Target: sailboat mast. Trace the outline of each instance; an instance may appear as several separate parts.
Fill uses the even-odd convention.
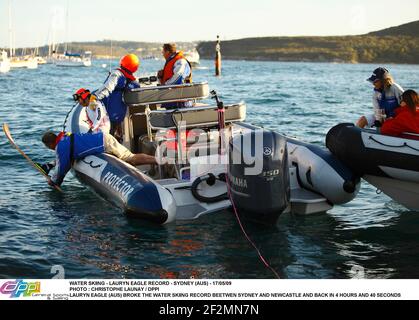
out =
[[[57,51],[56,38],[56,28],[54,23],[52,26],[52,42],[51,44],[52,54],[56,53],[58,50]]]
[[[112,66],[113,52],[113,41],[111,38],[110,43],[110,51],[109,66],[109,72],[110,74],[112,70]]]
[[[52,21],[49,26],[47,36],[48,52],[48,57],[50,57],[52,52],[52,47],[51,43],[52,39],[51,41],[52,37],[51,35],[52,29]]]
[[[11,59],[13,56],[13,42],[12,25],[12,13],[11,4],[11,0],[9,0],[8,5],[9,23],[9,55]]]
[[[51,37],[51,35],[49,32],[48,39],[48,57],[50,57],[52,53]]]
[[[68,48],[68,44],[69,22],[69,0],[67,0],[66,16],[66,20],[65,29],[66,27],[65,34],[65,49],[64,53],[67,53]]]

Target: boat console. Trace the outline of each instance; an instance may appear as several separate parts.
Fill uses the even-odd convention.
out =
[[[215,137],[214,132],[210,133],[210,130],[217,127],[218,123],[218,115],[217,106],[213,106],[197,103],[197,101],[207,98],[209,94],[208,82],[202,83],[168,86],[154,86],[129,90],[124,93],[124,98],[129,107],[129,109],[124,125],[124,144],[134,152],[142,152],[150,154],[154,154],[157,144],[163,142],[161,137],[156,141],[156,132],[172,130],[176,133],[181,127],[187,130],[197,128],[202,129],[202,135],[206,137],[196,137],[192,140],[206,141],[209,142],[218,139],[218,131]],[[237,104],[225,105],[225,122],[227,126],[234,122],[240,122],[245,120],[246,116],[246,105],[242,102]],[[193,101],[193,107],[181,108],[167,110],[161,105],[167,103],[181,102],[183,101]],[[180,137],[176,135],[171,140],[179,140],[177,144],[181,145]]]

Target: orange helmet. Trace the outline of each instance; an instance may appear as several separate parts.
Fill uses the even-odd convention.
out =
[[[128,54],[128,55],[123,56],[120,61],[120,65],[121,67],[126,69],[132,73],[134,73],[138,70],[139,64],[140,64],[139,59],[136,55],[132,54]]]

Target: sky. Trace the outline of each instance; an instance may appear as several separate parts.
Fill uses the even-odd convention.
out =
[[[12,10],[12,28],[16,47],[29,47],[47,44],[50,36],[55,33],[56,42],[73,41],[94,41],[107,39],[155,42],[166,42],[212,40],[219,34],[222,40],[228,40],[249,37],[276,36],[317,36],[362,34],[413,21],[419,20],[419,0],[350,0],[206,0],[186,0],[180,1],[158,0],[39,0],[0,0],[0,47],[9,47],[8,5],[10,1]]]

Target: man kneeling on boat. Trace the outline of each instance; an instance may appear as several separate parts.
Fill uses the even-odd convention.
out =
[[[46,147],[56,151],[56,171],[51,180],[55,185],[61,185],[67,172],[71,169],[72,163],[89,155],[100,154],[104,152],[111,154],[126,162],[135,166],[147,164],[156,164],[156,160],[154,156],[143,154],[132,154],[127,148],[122,145],[111,135],[106,133],[88,134],[73,134],[61,132],[58,136],[52,132],[48,131],[43,135],[42,140]]]

